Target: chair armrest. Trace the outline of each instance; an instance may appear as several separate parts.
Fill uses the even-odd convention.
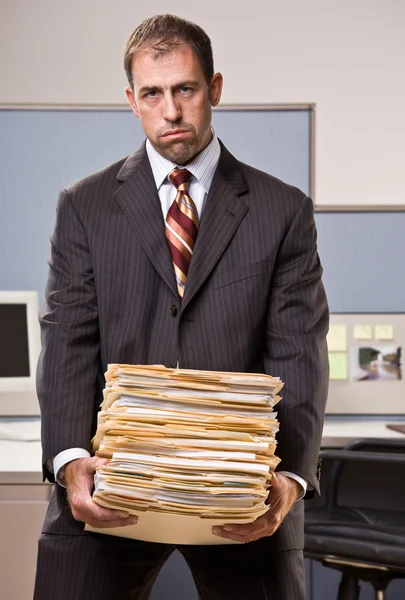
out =
[[[390,452],[386,453],[382,452],[373,452],[350,450],[334,450],[321,450],[320,455],[321,458],[343,461],[356,461],[367,462],[390,463],[400,463],[405,464],[405,450],[403,454],[399,454]]]
[[[351,443],[343,449],[325,449],[320,451],[320,458],[334,461],[329,477],[325,493],[325,505],[331,509],[336,506],[339,482],[345,462],[358,462],[394,464],[400,464],[405,465],[405,439],[381,439],[365,438],[359,439]],[[389,448],[391,451],[378,451],[381,447],[385,450]],[[364,447],[373,448],[373,450],[363,450]],[[377,451],[373,451],[375,447]]]

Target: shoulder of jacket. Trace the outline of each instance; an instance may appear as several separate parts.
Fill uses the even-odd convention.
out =
[[[85,177],[70,183],[65,189],[71,196],[82,193],[98,185],[105,185],[106,182],[114,182],[119,172],[127,157],[126,157],[104,168],[92,173]]]
[[[242,171],[251,193],[255,190],[259,193],[262,200],[267,200],[273,207],[279,203],[283,204],[284,209],[289,207],[293,213],[299,210],[304,202],[309,197],[302,190],[297,187],[282,180],[275,176],[244,163],[239,162]]]

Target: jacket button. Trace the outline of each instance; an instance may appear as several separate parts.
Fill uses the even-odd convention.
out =
[[[173,317],[176,317],[178,312],[177,307],[175,305],[171,305],[170,311]]]

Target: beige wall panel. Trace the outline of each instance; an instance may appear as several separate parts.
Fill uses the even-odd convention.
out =
[[[124,0],[114,3],[109,0],[71,1],[67,3],[51,0],[2,0],[0,7],[0,48],[2,59],[0,67],[0,103],[112,104],[123,103],[125,80],[122,64],[123,43],[126,36],[141,19],[154,13],[170,11],[194,20],[203,26],[212,38],[217,68],[223,72],[225,79],[223,103],[317,103],[315,199],[319,205],[405,204],[403,177],[405,150],[405,86],[404,67],[405,45],[405,3],[398,0],[343,0],[336,2],[321,0],[286,0],[253,0],[247,4],[231,0],[197,2],[152,0],[146,3]]]

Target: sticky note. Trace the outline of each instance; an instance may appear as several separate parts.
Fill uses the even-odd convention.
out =
[[[372,325],[366,324],[356,324],[358,325],[354,325],[354,339],[359,340],[369,340],[373,339]]]
[[[386,324],[384,325],[375,325],[374,332],[375,339],[380,340],[392,340],[394,337],[394,329],[393,325]]]
[[[330,378],[330,380],[348,380],[347,358],[347,354],[344,352],[329,352]]]
[[[343,351],[343,352],[347,350],[347,326],[343,324],[331,324],[329,330],[327,337],[327,341],[328,347],[329,352],[336,352]]]

